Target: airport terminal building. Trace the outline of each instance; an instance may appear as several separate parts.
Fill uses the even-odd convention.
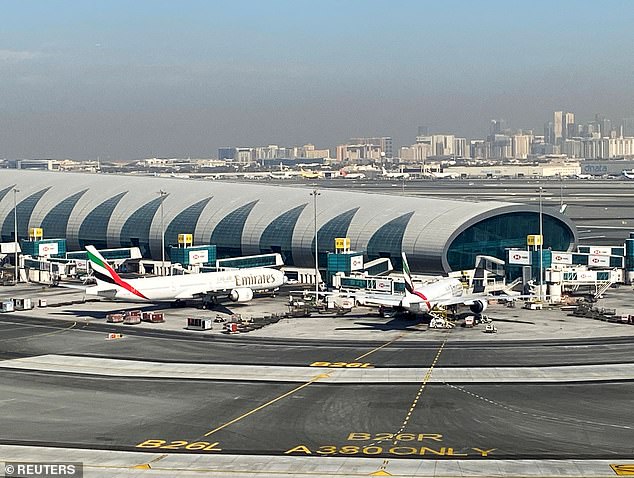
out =
[[[216,244],[219,257],[280,252],[286,264],[309,268],[314,265],[314,202],[307,186],[287,186],[119,175],[2,170],[0,174],[0,233],[3,242],[14,241],[14,200],[17,205],[18,237],[28,238],[28,227],[42,227],[46,238],[66,238],[68,250],[77,250],[90,243],[100,248],[138,246],[146,257],[161,258],[161,232],[164,230],[166,246],[177,243],[178,233],[193,233],[195,244]],[[475,202],[352,192],[323,189],[317,198],[318,249],[321,256],[334,249],[334,238],[350,237],[352,250],[366,251],[368,260],[388,256],[399,268],[401,250],[407,254],[412,269],[419,272],[436,273],[473,268],[476,255],[482,254],[505,258],[504,249],[512,247],[526,248],[526,235],[539,233],[539,206],[497,202]],[[560,251],[573,250],[577,241],[576,228],[569,219],[553,210],[543,209],[544,247]]]

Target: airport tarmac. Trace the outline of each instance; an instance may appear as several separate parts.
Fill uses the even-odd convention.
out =
[[[487,310],[500,332],[486,335],[479,326],[472,329],[430,330],[420,322],[383,318],[368,310],[341,317],[331,315],[288,319],[245,334],[226,336],[217,329],[203,333],[183,330],[186,317],[240,314],[246,317],[286,311],[285,297],[267,298],[247,304],[229,304],[215,312],[192,308],[166,309],[166,323],[131,326],[104,323],[106,312],[140,306],[102,302],[81,303],[82,295],[76,291],[22,285],[0,289],[0,297],[28,297],[66,305],[0,315],[0,461],[14,459],[75,458],[86,463],[85,476],[361,476],[573,476],[614,476],[612,465],[628,465],[634,455],[634,417],[629,411],[634,390],[634,327],[569,316],[559,310],[532,311],[496,305]],[[632,287],[610,289],[598,305],[624,310],[631,306]],[[123,332],[123,339],[107,340],[108,332]]]

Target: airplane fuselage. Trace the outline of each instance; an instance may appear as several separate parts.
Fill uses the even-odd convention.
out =
[[[416,313],[425,313],[430,312],[439,302],[463,296],[463,287],[461,282],[457,279],[450,278],[448,279],[442,279],[436,282],[414,289],[413,293],[407,292],[401,303],[401,307],[409,312]]]
[[[239,269],[227,271],[145,278],[126,280],[124,284],[104,284],[91,287],[86,290],[87,294],[100,296],[115,300],[131,302],[154,302],[183,300],[201,297],[207,294],[216,295],[227,295],[233,291],[250,289],[251,291],[275,289],[284,284],[284,274],[276,269],[262,268],[252,268],[250,269]]]

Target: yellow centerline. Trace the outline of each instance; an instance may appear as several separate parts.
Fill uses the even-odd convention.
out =
[[[318,380],[324,378],[328,378],[331,372],[327,372],[322,374],[317,375],[307,382],[257,407],[210,431],[203,435],[207,437],[249,416],[287,397],[312,384]]]
[[[442,343],[435,356],[429,368],[426,373],[414,399],[408,411],[400,429],[396,435],[402,433],[407,426],[413,412],[416,407],[421,396],[425,389],[427,384],[431,378],[433,370],[436,365],[441,354],[448,339],[445,339]],[[393,443],[396,445],[398,440],[395,439]]]
[[[396,437],[404,431],[407,426],[412,415],[425,388],[431,377],[433,370],[437,363],[447,341],[446,338],[442,343],[425,375],[421,384],[400,428],[394,435],[393,446],[397,445],[399,441]],[[381,467],[378,471],[386,471],[387,466],[389,463],[389,459],[385,459]]]
[[[401,334],[397,336],[397,337],[390,341],[378,347],[377,347],[362,355],[352,360],[357,361],[366,357],[373,353],[386,347],[403,337],[406,334]]]

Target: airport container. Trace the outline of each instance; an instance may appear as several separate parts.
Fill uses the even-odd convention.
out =
[[[143,312],[142,314],[142,318],[141,320],[145,322],[155,323],[159,323],[164,322],[164,314],[159,312]]]
[[[0,303],[0,308],[1,312],[12,312],[15,310],[13,301],[11,300],[5,300]]]
[[[47,299],[40,299],[39,298],[38,307],[43,308],[41,307],[46,307],[48,306]]]
[[[112,313],[106,315],[106,321],[109,323],[122,323],[124,320],[124,314],[118,313]]]
[[[136,325],[140,323],[141,321],[141,315],[139,314],[126,314],[124,318],[123,323],[127,325]]]
[[[187,319],[187,329],[194,330],[211,330],[213,327],[213,323],[212,319],[207,318],[189,317]]]
[[[30,310],[34,308],[33,305],[32,300],[29,298],[15,298],[11,300],[13,300],[14,308],[16,310]]]

